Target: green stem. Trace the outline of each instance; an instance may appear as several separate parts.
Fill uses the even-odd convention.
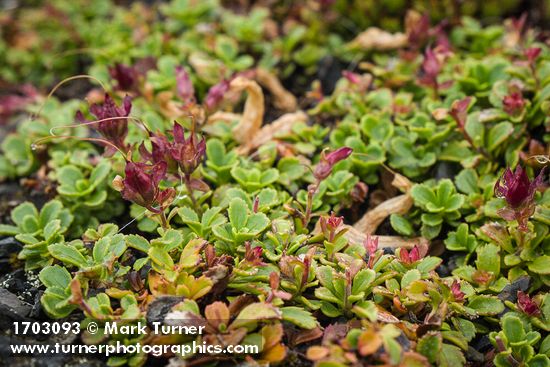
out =
[[[306,228],[311,218],[313,203],[314,196],[318,189],[320,181],[317,181],[316,183],[309,186],[308,189],[308,194],[307,198],[306,211],[302,221],[304,229],[305,228]]]
[[[187,175],[185,175],[184,178],[185,185],[189,196],[192,202],[194,209],[200,214],[202,214],[201,208],[199,206],[194,195],[194,191],[190,183],[190,177]]]
[[[164,230],[170,228],[169,224],[166,217],[164,210],[162,210],[159,214],[161,220],[161,224]]]

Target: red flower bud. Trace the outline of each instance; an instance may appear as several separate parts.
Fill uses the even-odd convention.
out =
[[[459,100],[454,101],[451,107],[450,114],[456,122],[459,129],[463,130],[467,119],[467,110],[469,106],[471,101],[471,97],[466,97],[465,99]]]
[[[536,60],[540,54],[542,50],[541,48],[533,47],[531,48],[529,48],[524,51],[524,54],[528,61],[530,65],[534,65],[534,64]]]
[[[108,70],[111,77],[116,80],[118,84],[117,89],[124,91],[132,91],[137,88],[138,78],[138,74],[137,70],[133,67],[124,65],[125,64],[116,63],[114,67],[109,67]]]
[[[204,102],[207,109],[212,109],[216,107],[223,99],[225,95],[230,89],[230,81],[225,79],[210,88],[208,92]]]
[[[521,112],[525,106],[525,102],[522,96],[521,92],[514,92],[504,97],[503,102],[504,111],[510,115],[514,116]]]
[[[337,230],[343,223],[343,217],[336,217],[333,211],[329,217],[321,216],[320,221],[320,226],[325,236],[329,241],[333,241]]]
[[[148,165],[141,163],[127,162],[125,170],[125,177],[122,181],[120,189],[123,198],[148,209],[153,212],[158,213],[163,210],[163,208],[169,204],[175,195],[175,190],[171,188],[161,191],[159,188],[159,184],[166,174],[166,163],[162,162],[152,165]],[[160,208],[154,207],[158,205]]]
[[[442,66],[435,53],[431,48],[427,48],[425,52],[424,59],[421,66],[422,76],[419,80],[420,84],[434,88],[437,88],[438,84],[437,78],[442,68]]]
[[[502,218],[510,221],[516,219],[521,230],[527,231],[527,220],[533,213],[535,209],[534,199],[534,195],[538,187],[542,185],[545,168],[543,168],[537,177],[532,181],[530,181],[525,171],[518,165],[513,173],[508,167],[499,180],[495,183],[494,190],[495,196],[506,200],[507,206],[497,212]]]
[[[464,296],[465,296],[464,292],[461,291],[460,283],[456,280],[454,280],[450,288],[452,294],[455,300],[455,301],[460,302],[464,300]]]
[[[200,164],[204,158],[206,147],[206,142],[204,138],[199,141],[198,142],[194,132],[190,132],[189,136],[186,140],[183,127],[175,122],[173,130],[174,141],[170,147],[170,151],[173,159],[177,162],[181,170],[185,175],[190,176]]]
[[[352,148],[346,147],[342,147],[332,152],[327,154],[326,154],[324,150],[321,154],[320,161],[315,168],[313,173],[315,178],[319,181],[326,179],[330,175],[335,164],[347,158],[353,152]]]
[[[371,256],[378,250],[378,246],[379,238],[377,237],[373,238],[370,234],[367,234],[366,238],[363,244],[369,256]]]
[[[265,265],[265,264],[262,260],[262,255],[263,251],[262,247],[256,246],[258,247],[252,248],[250,242],[248,241],[246,242],[245,243],[245,260],[252,265],[260,266],[261,265]]]
[[[411,250],[410,252],[406,249],[405,248],[401,248],[398,255],[399,259],[402,263],[408,264],[412,264],[421,259],[421,258],[418,246],[415,245]]]
[[[355,84],[360,84],[361,82],[361,76],[358,74],[351,72],[347,70],[343,70],[345,71],[342,71],[342,74],[350,83]]]
[[[530,316],[539,316],[541,313],[539,306],[535,303],[533,299],[529,297],[529,295],[521,291],[517,291],[517,299],[518,297],[517,304],[519,309],[524,313]]]
[[[124,118],[129,116],[132,106],[131,101],[131,97],[127,96],[124,98],[122,107],[118,107],[112,98],[106,93],[103,105],[94,104],[90,107],[90,111],[96,118],[99,122],[97,124],[93,124],[95,129],[108,141],[125,152],[128,148],[124,141],[128,133],[128,119]],[[76,119],[83,123],[90,122],[85,119],[80,111],[77,111]],[[107,146],[106,151],[106,155],[112,155],[114,151],[113,147]],[[120,116],[120,120],[116,118]]]
[[[195,103],[195,91],[192,83],[188,74],[183,67],[177,65],[176,70],[177,94],[184,102],[184,104]]]

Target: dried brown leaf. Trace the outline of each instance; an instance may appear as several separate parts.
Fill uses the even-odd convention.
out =
[[[349,45],[352,47],[358,47],[364,50],[378,50],[380,51],[396,49],[406,46],[408,38],[406,34],[402,33],[390,33],[379,28],[375,27],[371,27],[360,33]]]
[[[273,103],[275,107],[284,111],[291,112],[297,110],[297,100],[295,96],[283,87],[277,76],[262,68],[258,68],[255,75],[258,82],[272,94],[273,98]]]
[[[234,127],[233,132],[235,140],[240,143],[245,143],[254,137],[255,134],[260,130],[262,123],[265,109],[264,102],[264,96],[259,84],[252,80],[239,76],[231,81],[230,87],[230,91],[241,91],[246,90],[248,94],[245,104],[243,113],[240,122]]]
[[[391,214],[405,214],[409,211],[413,204],[413,198],[408,194],[402,194],[385,201],[368,212],[358,221],[353,226],[353,228],[362,233],[369,234],[374,234],[379,225]]]
[[[415,245],[424,248],[429,245],[429,241],[422,237],[407,238],[398,236],[385,236],[377,236],[378,240],[378,248],[385,248],[387,247],[392,248],[398,248],[402,247],[410,249],[414,247]],[[367,234],[347,225],[342,226],[350,228],[344,235],[352,245],[355,244],[363,244],[366,238]]]
[[[249,141],[239,147],[236,151],[240,154],[245,154],[274,139],[275,134],[284,134],[290,132],[293,126],[297,123],[307,121],[307,115],[302,111],[298,111],[293,113],[287,113],[271,123],[262,127]]]

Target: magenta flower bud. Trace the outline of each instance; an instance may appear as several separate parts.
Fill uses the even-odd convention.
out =
[[[331,215],[329,217],[325,216],[321,216],[319,220],[320,227],[328,241],[332,242],[334,239],[336,234],[336,230],[343,224],[343,217],[339,217],[335,216],[334,212],[331,212]]]
[[[503,102],[503,107],[505,112],[513,116],[519,114],[523,109],[525,105],[525,102],[522,96],[521,92],[514,92],[504,97]]]
[[[350,83],[355,84],[360,84],[361,82],[361,77],[359,74],[351,72],[347,70],[343,70],[345,71],[342,71],[342,74]]]
[[[132,66],[128,66],[118,63],[116,63],[114,67],[109,67],[108,70],[111,77],[116,80],[118,84],[117,87],[119,90],[126,91],[132,91],[137,88],[138,78],[138,73],[136,69]]]
[[[150,139],[152,147],[152,151],[150,154],[143,143],[139,147],[139,152],[144,161],[152,162],[150,163],[155,164],[162,162],[165,162],[167,165],[167,172],[173,174],[177,174],[178,170],[178,166],[177,162],[173,159],[170,148],[172,143],[168,140],[166,136],[162,135],[151,134]]]
[[[542,50],[541,48],[535,47],[531,47],[533,48],[529,48],[524,51],[524,54],[528,61],[530,65],[534,65],[534,64],[536,60],[540,54]]]
[[[510,221],[514,219],[518,221],[519,227],[522,231],[527,231],[527,220],[533,214],[535,209],[534,196],[537,189],[542,185],[545,168],[543,168],[537,177],[532,181],[530,181],[524,169],[518,165],[513,173],[508,167],[504,173],[495,184],[494,189],[494,196],[506,199],[507,207],[497,211],[502,218]]]
[[[327,154],[326,154],[324,150],[321,154],[320,161],[315,168],[313,174],[315,178],[319,181],[326,179],[330,175],[335,164],[347,158],[353,152],[352,148],[346,147],[342,147],[332,152]]]
[[[343,221],[343,217],[336,217],[333,211],[330,216],[327,220],[327,226],[329,230],[335,230],[340,226],[342,225]]]
[[[525,170],[519,165],[516,168],[514,174],[508,167],[505,171],[501,178],[496,183],[494,188],[495,196],[500,197],[505,199],[509,207],[516,209],[532,204],[533,199],[537,188],[542,184],[544,168],[534,180],[530,181]]]
[[[471,101],[471,97],[466,97],[465,99],[459,100],[454,101],[452,105],[449,113],[453,118],[457,124],[459,129],[463,130],[467,119],[467,110],[469,106]]]
[[[253,248],[252,247],[249,241],[245,242],[245,260],[252,265],[260,266],[265,264],[262,260],[262,255],[263,251],[262,247],[258,246]]]
[[[464,300],[465,294],[465,293],[461,291],[460,283],[456,280],[454,280],[450,288],[452,294],[455,301],[460,302]]]
[[[378,245],[379,239],[378,237],[373,237],[369,234],[367,234],[366,238],[363,244],[369,256],[373,256],[378,249]]]
[[[419,80],[420,84],[434,88],[438,88],[438,83],[437,78],[442,68],[442,66],[435,53],[431,48],[427,48],[425,52],[424,59],[421,66],[422,72],[422,76]]]
[[[127,200],[131,201],[156,213],[162,211],[158,208],[154,208],[157,204],[163,207],[172,200],[175,193],[173,188],[168,189],[161,191],[159,188],[160,181],[165,177],[166,171],[166,163],[162,162],[152,165],[148,165],[141,163],[127,162],[125,170],[125,178],[122,180],[120,189],[122,197]]]
[[[186,104],[195,102],[195,91],[192,83],[190,79],[189,75],[183,67],[177,65],[176,70],[177,94],[184,102]]]
[[[204,101],[206,108],[210,110],[215,108],[223,99],[225,95],[230,89],[230,81],[225,79],[210,88]]]
[[[131,97],[127,96],[124,98],[122,107],[118,107],[112,98],[106,93],[103,105],[93,104],[95,105],[90,106],[90,111],[96,118],[99,122],[93,125],[96,130],[108,141],[125,152],[128,148],[124,141],[128,133],[128,117],[132,108]],[[83,123],[90,122],[85,119],[79,110],[76,115],[76,119]],[[107,146],[106,151],[107,155],[112,155],[114,151],[113,147]]]
[[[520,310],[524,313],[530,316],[539,316],[541,312],[539,307],[529,295],[521,291],[517,291],[517,303],[519,310]]]
[[[198,141],[193,131],[186,140],[183,127],[175,122],[173,130],[174,141],[171,146],[170,150],[172,157],[177,163],[184,174],[190,176],[201,163],[205,155],[206,146],[206,142],[204,138]]]
[[[421,259],[419,249],[416,245],[411,249],[410,253],[406,248],[401,248],[399,251],[398,257],[401,262],[405,264],[412,264]]]

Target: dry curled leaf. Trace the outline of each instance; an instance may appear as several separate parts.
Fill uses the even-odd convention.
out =
[[[245,154],[274,139],[275,134],[282,134],[289,133],[294,125],[297,123],[307,121],[307,115],[302,111],[298,111],[293,113],[287,113],[271,123],[262,127],[251,139],[237,149],[238,154]]]
[[[391,214],[405,214],[409,211],[413,204],[413,198],[408,194],[402,194],[385,201],[368,212],[358,221],[354,224],[353,228],[365,234],[373,234],[381,223]]]
[[[352,47],[357,47],[366,50],[380,50],[380,51],[396,49],[404,47],[407,43],[407,35],[403,33],[390,33],[379,28],[375,27],[371,27],[360,33],[349,45]]]
[[[368,212],[358,221],[352,227],[362,233],[369,234],[374,234],[379,225],[389,216],[392,214],[406,214],[412,206],[414,202],[409,192],[413,185],[406,177],[394,172],[394,177],[391,184],[396,188],[406,193],[394,197],[384,201]]]
[[[277,76],[262,68],[258,68],[255,75],[258,82],[272,94],[273,98],[273,103],[275,107],[281,110],[291,112],[297,110],[297,100],[295,96],[283,87]]]
[[[236,92],[246,90],[248,94],[245,104],[243,113],[239,123],[233,128],[234,139],[241,144],[251,140],[261,127],[265,108],[264,103],[264,96],[259,84],[252,80],[239,76],[231,81],[230,86],[230,92]]]
[[[419,237],[409,238],[397,236],[376,236],[378,239],[378,248],[398,248],[403,247],[409,249],[417,246],[420,248],[427,248],[429,245],[429,241],[423,237]],[[366,233],[361,232],[354,228],[346,225],[342,226],[344,228],[348,227],[350,229],[343,235],[346,237],[350,244],[363,244],[366,239]]]

